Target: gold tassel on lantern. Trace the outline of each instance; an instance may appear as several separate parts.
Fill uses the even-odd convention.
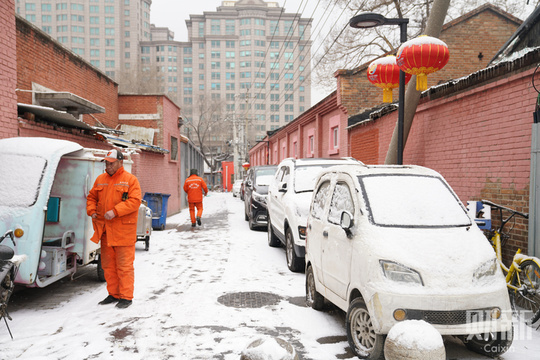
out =
[[[388,103],[392,103],[393,99],[393,95],[392,90],[391,88],[384,88],[383,91],[383,102]]]
[[[423,91],[427,90],[427,75],[422,73],[420,74],[418,74],[416,80],[416,90],[419,91]]]

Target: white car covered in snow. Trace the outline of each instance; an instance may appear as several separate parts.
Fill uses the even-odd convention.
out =
[[[237,180],[233,183],[232,192],[233,197],[237,197],[240,195],[241,187],[243,180],[239,179],[241,180]]]
[[[435,171],[420,166],[385,166],[347,165],[326,169],[318,179],[313,196],[307,227],[306,254],[306,298],[308,305],[317,310],[322,309],[325,299],[347,312],[346,321],[348,341],[355,354],[363,359],[382,359],[384,338],[394,324],[406,320],[423,320],[431,324],[443,335],[458,335],[471,350],[493,357],[506,351],[512,343],[512,313],[504,277],[497,263],[493,249],[479,228],[469,217],[466,210],[446,181]]]
[[[268,211],[268,245],[274,247],[284,245],[286,254],[287,266],[293,272],[303,271],[305,266],[304,258],[305,254],[305,232],[313,190],[319,173],[324,169],[333,166],[347,164],[356,164],[361,163],[353,158],[333,158],[329,159],[321,158],[300,159],[288,158],[281,161],[275,176],[268,189],[267,207]]]

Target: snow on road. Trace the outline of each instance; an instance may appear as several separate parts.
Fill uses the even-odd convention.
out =
[[[191,359],[239,359],[241,353],[253,340],[268,336],[277,336],[293,344],[302,359],[320,360],[353,358],[347,344],[343,312],[332,308],[326,311],[318,312],[304,306],[304,274],[291,273],[286,267],[284,249],[268,247],[266,232],[249,230],[244,218],[243,202],[228,193],[212,193],[204,201],[203,225],[192,230],[187,209],[168,218],[166,231],[153,231],[148,252],[144,251],[142,244],[138,244],[135,263],[136,279],[134,305],[121,311],[112,305],[96,305],[107,295],[104,283],[96,282],[91,271],[85,276],[43,289],[26,289],[14,295],[11,306],[13,341],[0,323],[0,359]],[[503,359],[540,359],[540,331],[525,328],[518,332],[520,337]],[[482,356],[467,352],[460,342],[445,336],[447,359],[487,359]]]

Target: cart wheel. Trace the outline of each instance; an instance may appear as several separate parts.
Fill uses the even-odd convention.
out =
[[[162,224],[160,227],[161,230],[164,230],[165,228],[165,224]]]
[[[150,239],[148,235],[145,239],[145,251],[148,251],[149,249],[149,243]]]
[[[103,282],[107,281],[105,280],[104,271],[101,264],[101,254],[98,258],[97,263],[97,276],[99,281]]]

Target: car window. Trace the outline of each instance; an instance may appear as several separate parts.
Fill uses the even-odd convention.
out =
[[[313,191],[317,181],[319,173],[325,168],[336,165],[338,164],[331,163],[331,164],[305,165],[296,167],[295,171],[294,180],[294,191],[298,193],[301,192],[309,192]]]
[[[360,181],[368,209],[371,222],[377,225],[391,227],[438,227],[471,226],[471,221],[462,205],[446,183],[441,178],[433,176],[411,175],[382,174],[373,176],[358,176]]]
[[[285,167],[281,167],[277,172],[275,176],[276,181],[279,182],[281,181]]]
[[[273,176],[270,174],[258,174],[256,178],[255,185],[258,186],[269,186],[270,182],[271,183]]]
[[[290,175],[290,169],[287,167],[285,167],[282,180],[280,181],[283,182],[288,183]]]
[[[321,185],[315,194],[313,201],[312,206],[311,212],[312,216],[318,219],[322,219],[324,215],[324,207],[327,200],[328,193],[330,188],[330,181],[324,181]]]
[[[352,214],[354,214],[354,203],[348,184],[340,182],[336,184],[332,197],[330,204],[329,212],[328,217],[328,221],[335,224],[340,224],[341,219],[341,215],[344,210],[348,211]]]
[[[47,164],[47,160],[40,157],[12,154],[0,154],[0,164],[2,164],[2,171],[0,174],[0,206],[6,206],[29,207],[35,204],[39,195],[43,178]]]

